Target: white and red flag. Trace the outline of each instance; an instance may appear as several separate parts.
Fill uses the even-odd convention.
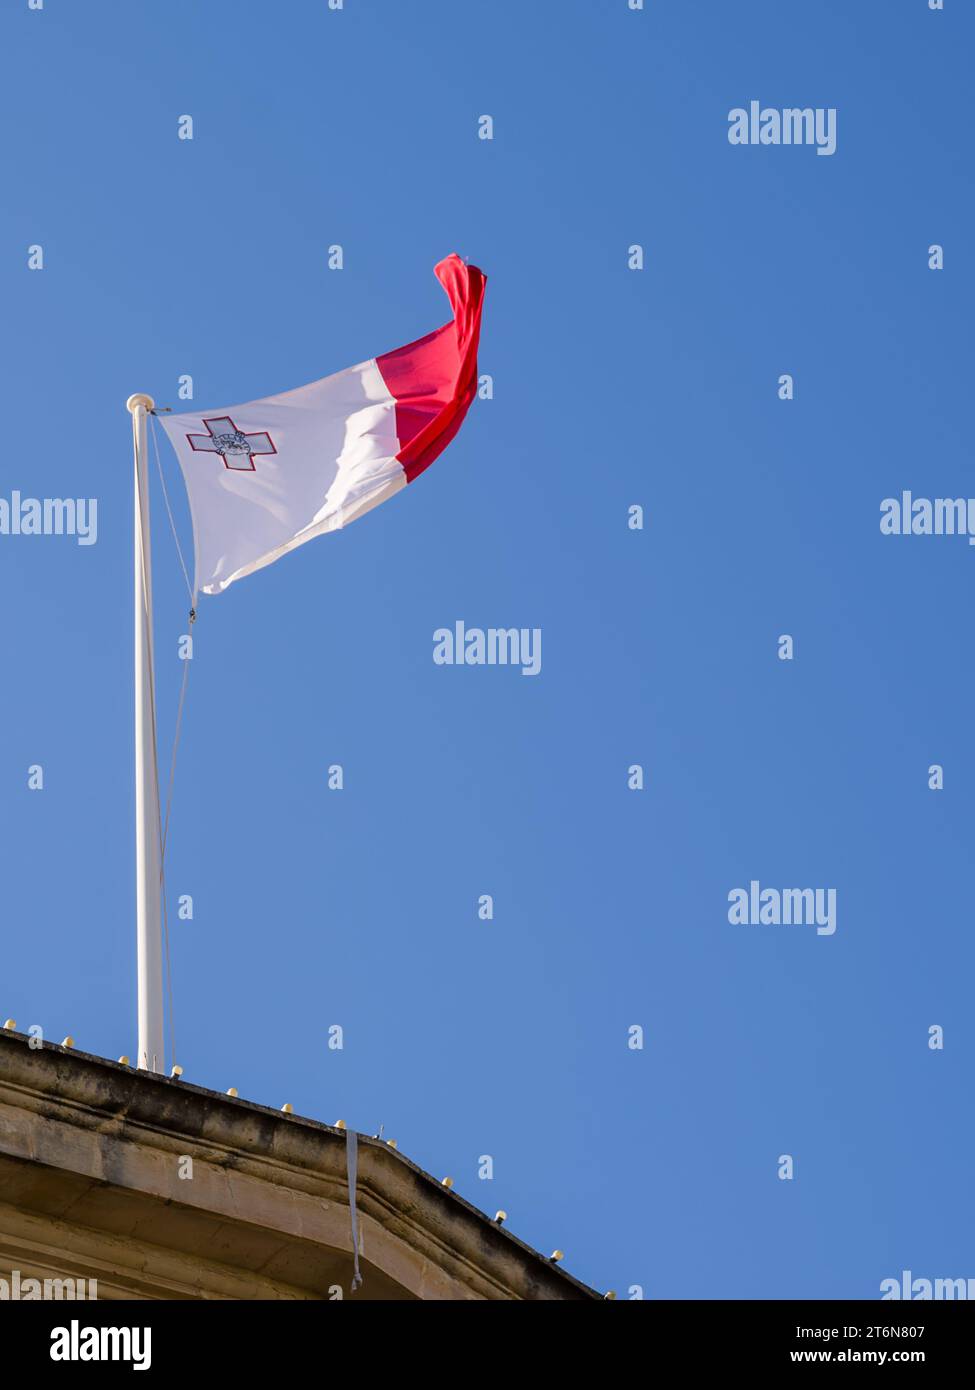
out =
[[[342,527],[402,489],[428,467],[456,434],[477,391],[477,355],[485,276],[453,254],[434,267],[453,309],[453,320],[415,342],[305,386],[252,402],[197,413],[159,416],[176,451],[188,492],[195,534],[196,586],[213,595],[317,535]]]

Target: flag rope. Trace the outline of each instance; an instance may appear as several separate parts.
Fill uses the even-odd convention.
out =
[[[170,937],[168,925],[168,906],[165,871],[165,862],[170,816],[173,800],[176,764],[187,688],[190,660],[185,659],[171,756],[165,815],[160,828],[160,885],[166,961],[167,989],[169,1002],[171,1046],[172,1060],[176,1062],[176,1056]],[[191,608],[190,625],[195,621],[195,611]]]
[[[166,483],[160,457],[156,419],[157,411],[154,409],[149,412],[150,424],[156,464],[172,534],[189,596],[191,605],[191,619],[195,616],[196,594],[193,586],[190,582],[171,507]]]
[[[168,830],[173,797],[176,762],[181,732],[182,719],[187,689],[190,657],[184,660],[184,667],[179,698],[171,758],[166,810],[161,832],[161,867],[165,866],[165,855],[168,838]],[[190,598],[189,625],[195,624],[197,596],[190,583],[171,508],[159,451],[157,429],[155,418],[151,418],[151,428],[156,462],[172,533]],[[156,416],[154,410],[150,416]]]

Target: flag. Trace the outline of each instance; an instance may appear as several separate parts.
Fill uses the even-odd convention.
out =
[[[194,527],[197,588],[213,595],[319,534],[340,528],[401,490],[427,468],[457,433],[477,390],[477,355],[485,277],[479,269],[450,254],[434,270],[450,301],[454,319],[417,341],[297,389],[244,404],[190,414],[173,414],[159,417],[176,452],[186,484]]]

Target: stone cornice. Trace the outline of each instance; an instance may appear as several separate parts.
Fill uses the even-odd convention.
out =
[[[0,1163],[43,1165],[49,1189],[35,1201],[76,1230],[102,1229],[114,1223],[112,1192],[132,1206],[129,1237],[157,1249],[172,1246],[172,1259],[203,1258],[250,1270],[254,1280],[279,1281],[283,1297],[329,1297],[322,1279],[343,1279],[350,1264],[351,1241],[346,1174],[346,1133],[332,1126],[47,1043],[32,1050],[25,1035],[0,1031]],[[361,1296],[369,1298],[369,1268],[375,1271],[372,1297],[574,1300],[600,1297],[383,1142],[360,1134],[357,1191],[366,1279]],[[179,1179],[179,1160],[193,1158],[193,1181]],[[199,1296],[241,1296],[217,1289]]]

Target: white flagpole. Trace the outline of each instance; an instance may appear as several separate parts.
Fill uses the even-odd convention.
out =
[[[134,393],[126,403],[132,416],[134,451],[134,609],[136,858],[138,1007],[138,1067],[155,1072],[164,1071],[162,945],[160,903],[160,840],[158,778],[155,749],[153,670],[151,557],[147,454],[147,412],[155,408],[151,396]]]

